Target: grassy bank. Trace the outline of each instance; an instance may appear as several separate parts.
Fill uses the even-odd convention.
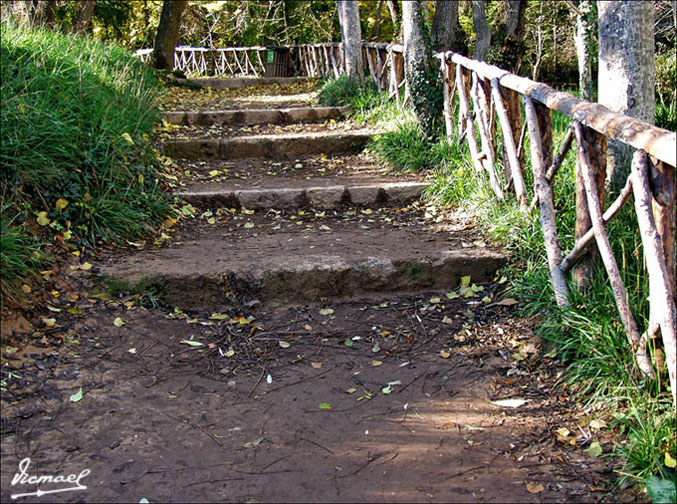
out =
[[[166,214],[169,208],[158,182],[156,157],[150,143],[154,127],[159,119],[157,102],[162,89],[152,71],[121,47],[94,42],[90,39],[44,30],[21,27],[3,20],[1,40],[0,196],[2,200],[2,291],[4,299],[21,297],[19,286],[43,258],[44,244],[58,242],[74,248],[86,248],[135,237],[152,229]]]
[[[379,136],[370,147],[397,171],[429,171],[433,177],[426,196],[432,204],[460,207],[474,217],[488,234],[512,250],[512,296],[520,298],[523,316],[538,316],[542,321],[538,331],[567,366],[568,372],[562,379],[570,390],[576,392],[586,412],[605,421],[609,428],[617,432],[622,442],[615,446],[604,446],[604,457],[615,457],[620,482],[645,483],[674,485],[677,444],[675,440],[676,420],[672,405],[666,368],[658,369],[656,379],[648,379],[637,372],[615,304],[607,276],[601,263],[590,292],[583,296],[574,291],[571,308],[561,310],[554,302],[537,211],[524,215],[514,201],[501,202],[494,197],[487,180],[476,175],[466,144],[458,142],[456,138],[431,143],[421,135],[409,112],[405,112],[397,129]],[[608,226],[612,244],[639,325],[645,326],[648,318],[648,275],[643,265],[641,241],[633,206],[628,204]],[[563,249],[570,250],[574,242],[575,220],[575,150],[571,150],[553,182],[558,227]],[[571,120],[555,112],[553,119],[555,144],[560,145]],[[497,173],[503,173],[501,156],[502,148],[499,142],[496,150],[498,158]],[[526,166],[530,166],[528,140],[525,148]],[[525,171],[527,187],[532,185],[530,170]],[[662,103],[657,113],[664,114]]]

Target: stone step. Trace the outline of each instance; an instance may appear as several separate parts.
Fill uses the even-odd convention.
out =
[[[172,157],[182,159],[242,159],[251,158],[288,159],[315,154],[331,154],[360,152],[376,132],[368,130],[351,132],[326,132],[278,135],[259,135],[232,137],[228,138],[171,140],[166,142],[163,147],[164,153]]]
[[[318,301],[375,297],[402,292],[428,291],[455,288],[463,276],[471,275],[473,282],[490,281],[507,260],[504,251],[483,247],[462,245],[461,238],[452,234],[422,230],[417,222],[396,223],[403,214],[400,209],[389,212],[385,211],[355,210],[350,213],[361,217],[360,222],[340,217],[311,219],[312,212],[285,214],[288,218],[270,212],[251,215],[242,213],[219,215],[217,223],[208,225],[206,219],[197,218],[189,222],[167,247],[137,252],[125,258],[117,257],[114,262],[97,265],[99,275],[131,290],[154,289],[166,303],[185,309],[214,310],[254,300],[284,304],[294,304]]]
[[[317,79],[306,77],[264,77],[262,78],[215,78],[193,79],[177,79],[177,84],[185,84],[196,87],[220,89],[238,89],[256,85],[279,84],[290,84],[309,81]]]
[[[297,187],[275,187],[248,189],[213,188],[212,184],[181,192],[174,192],[175,195],[201,209],[225,207],[230,208],[265,209],[300,208],[308,206],[318,209],[331,209],[347,204],[371,207],[388,204],[405,204],[419,198],[427,184],[420,182],[380,182],[368,184],[341,184],[341,179],[329,180],[333,185],[309,185],[303,188],[302,181],[294,181]],[[318,181],[307,181],[314,184]]]
[[[212,126],[270,124],[284,124],[317,121],[340,118],[344,116],[350,107],[294,107],[292,108],[270,109],[250,109],[207,111],[178,111],[166,112],[162,115],[167,123],[179,125],[193,125]]]

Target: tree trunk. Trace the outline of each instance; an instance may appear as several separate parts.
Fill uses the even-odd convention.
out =
[[[495,33],[493,37],[495,46],[499,47],[497,56],[493,63],[516,74],[521,65],[524,48],[523,43],[525,27],[525,16],[527,4],[526,0],[511,0],[506,3],[505,21],[502,25]]]
[[[486,0],[472,0],[473,23],[476,35],[475,48],[474,47],[473,59],[481,61],[485,61],[488,53],[491,41],[491,35],[486,15]]]
[[[359,3],[347,0],[338,0],[338,6],[339,18],[341,29],[342,43],[345,67],[345,73],[349,78],[359,82],[363,82],[364,78],[362,54],[362,46],[361,29],[359,15]]]
[[[154,46],[153,59],[153,67],[157,69],[164,69],[173,70],[174,66],[174,51],[178,41],[182,14],[187,4],[187,0],[164,0],[161,15]]]
[[[594,36],[594,24],[590,18],[592,7],[590,0],[581,0],[578,5],[578,12],[576,15],[576,21],[575,42],[577,54],[579,75],[579,89],[581,93],[581,98],[588,101],[594,101],[594,86],[592,72],[592,54],[591,50]]]
[[[633,117],[653,124],[655,111],[655,94],[654,39],[653,34],[654,18],[652,1],[598,1],[599,31],[599,61],[598,92],[599,102],[613,111]],[[609,140],[606,184],[608,188],[614,188],[629,173],[630,161],[630,148],[616,141]]]
[[[380,34],[380,28],[381,18],[384,0],[379,0],[377,6],[375,17],[375,21],[372,33],[371,40],[377,40]]]
[[[56,29],[56,10],[57,4],[56,0],[48,0],[45,7],[45,26],[51,29]]]
[[[398,21],[397,3],[392,0],[386,0],[386,5],[390,14],[393,27],[393,36],[395,37],[397,33],[398,41],[401,42],[400,31],[401,25]]]
[[[466,55],[467,49],[464,43],[464,34],[459,22],[458,12],[459,4],[455,1],[436,0],[432,31],[434,43],[434,47],[436,51],[451,51]]]
[[[402,18],[404,50],[404,59],[406,82],[406,86],[409,93],[411,92],[411,79],[414,79],[418,73],[422,72],[425,67],[424,63],[425,57],[425,46],[421,26],[422,21],[421,16],[422,3],[421,0],[410,0],[402,3]]]
[[[71,28],[72,33],[83,35],[87,32],[93,13],[95,2],[87,0],[79,0],[77,7],[77,16]]]

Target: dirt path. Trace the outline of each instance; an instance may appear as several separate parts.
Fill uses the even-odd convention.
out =
[[[350,207],[343,201],[334,209],[209,210],[191,211],[156,244],[133,243],[128,255],[118,251],[89,268],[65,266],[54,274],[53,309],[36,318],[31,343],[3,353],[1,495],[3,503],[14,494],[37,491],[36,484],[11,484],[21,460],[30,457],[32,475],[65,475],[91,471],[80,481],[87,489],[20,498],[25,502],[296,502],[584,502],[618,499],[607,491],[614,477],[604,463],[556,436],[557,428],[582,429],[604,440],[581,419],[554,376],[561,370],[546,355],[529,322],[512,316],[513,301],[502,296],[506,286],[499,272],[476,286],[476,269],[458,271],[471,281],[440,273],[433,283],[413,282],[408,293],[396,282],[368,285],[383,280],[377,268],[346,296],[334,297],[311,272],[331,270],[331,265],[309,267],[308,285],[296,284],[280,298],[265,298],[264,281],[248,278],[245,264],[277,264],[274,244],[293,248],[285,261],[308,260],[315,248],[346,256],[392,252],[393,265],[424,244],[437,249],[452,245],[460,251],[490,249],[468,224],[415,204],[383,206],[385,200],[374,200],[374,206]],[[195,265],[239,260],[242,280],[252,284],[224,299],[216,290],[208,303],[183,284],[184,310],[163,304],[169,283],[137,285],[139,293],[113,295],[102,292],[97,279],[109,266],[143,264],[149,255],[177,278]],[[315,177],[344,177],[356,173],[374,183],[387,179],[367,158],[351,155],[321,171],[327,158],[305,162],[240,160],[213,174],[215,163],[183,161],[175,190],[191,184],[243,184],[249,176],[256,186],[282,186]],[[213,93],[195,91],[186,100],[189,105],[212,103]],[[173,261],[172,254],[189,246],[194,260]],[[264,244],[247,257],[242,244]],[[63,488],[63,483],[44,483],[40,491]],[[185,109],[186,103],[175,100],[172,108]],[[303,301],[305,290],[314,292],[311,301]],[[220,254],[203,248],[215,242]]]

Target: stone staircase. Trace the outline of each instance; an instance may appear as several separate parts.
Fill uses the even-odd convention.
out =
[[[263,90],[258,107],[255,98],[248,98],[241,107],[231,101],[227,110],[167,111],[164,120],[176,127],[163,142],[163,150],[180,164],[184,176],[174,194],[186,202],[193,218],[182,220],[172,237],[159,248],[136,251],[126,257],[100,265],[101,275],[127,285],[130,289],[153,288],[170,304],[181,308],[209,310],[258,301],[291,304],[391,295],[403,292],[446,290],[457,286],[462,276],[471,275],[474,282],[490,281],[507,260],[503,251],[465,244],[462,235],[435,230],[418,200],[426,184],[422,176],[389,174],[362,151],[375,131],[353,128],[349,121],[341,121],[344,109],[314,106],[305,96],[284,96],[280,99],[298,104],[293,107],[276,107]],[[219,88],[230,89],[241,85],[218,82]]]

